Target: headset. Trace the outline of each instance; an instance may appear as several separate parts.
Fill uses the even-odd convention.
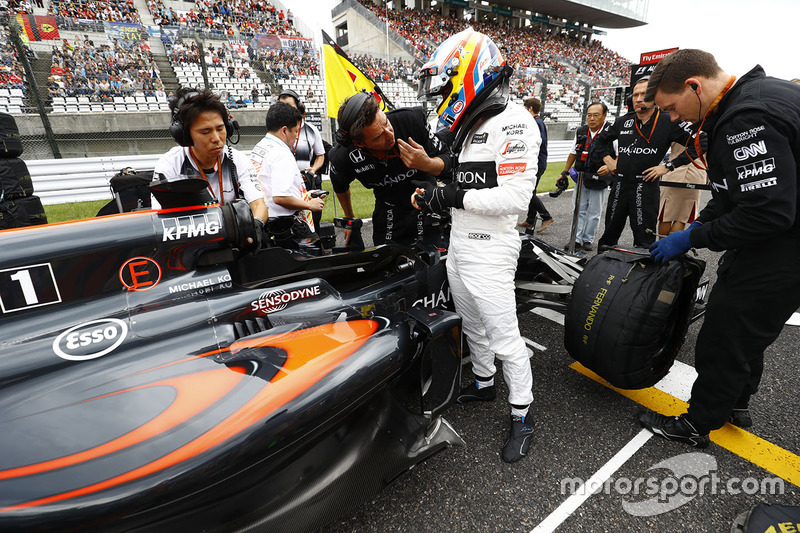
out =
[[[350,98],[347,102],[341,113],[341,119],[336,134],[336,142],[340,145],[345,146],[351,143],[350,129],[353,125],[359,113],[367,101],[374,96],[366,91],[361,91]]]
[[[199,92],[194,91],[181,96],[178,100],[172,111],[172,123],[169,128],[169,132],[171,136],[179,146],[188,147],[194,145],[189,129],[180,119],[180,109],[188,100],[199,95]],[[226,109],[226,116],[224,120],[226,132],[226,139],[231,139],[234,132],[238,132],[239,126],[237,122],[232,120]]]
[[[303,115],[307,114],[306,113],[306,109],[299,96],[294,90],[289,89],[285,89],[278,95],[278,100],[285,96],[290,96],[295,99],[298,111]]]
[[[696,92],[698,89],[698,85],[695,83],[690,83],[689,86],[690,86],[692,90]]]

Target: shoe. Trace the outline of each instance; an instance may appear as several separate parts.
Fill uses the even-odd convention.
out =
[[[590,242],[584,242],[582,246],[583,250],[586,251],[592,251],[594,248],[593,244]]]
[[[533,226],[534,225],[526,221],[524,221],[517,224],[519,227],[528,228],[532,228]]]
[[[613,250],[616,246],[616,245],[599,244],[598,247],[598,253],[603,253],[607,251]]]
[[[496,397],[496,387],[493,385],[479,389],[477,387],[477,381],[461,389],[460,393],[456,400],[457,403],[462,404],[477,401],[494,401]]]
[[[733,410],[729,418],[729,423],[738,427],[743,428],[750,428],[753,424],[752,418],[748,407],[743,409],[733,409]]]
[[[547,220],[543,220],[538,230],[536,230],[536,233],[541,233],[547,229],[549,227],[555,222],[553,218]]]
[[[583,246],[582,243],[578,242],[576,242],[574,247],[575,251],[579,251],[581,250]],[[566,244],[563,249],[566,251],[568,251],[570,246],[569,244]]]
[[[512,463],[518,461],[527,455],[530,446],[535,424],[532,422],[526,422],[526,418],[530,416],[522,417],[511,415],[511,424],[510,435],[502,450],[502,460],[507,463]]]
[[[668,417],[652,411],[644,411],[639,414],[639,420],[642,426],[665,439],[685,443],[698,448],[706,448],[710,443],[710,439],[708,434],[701,435],[688,419],[686,413],[680,416]]]

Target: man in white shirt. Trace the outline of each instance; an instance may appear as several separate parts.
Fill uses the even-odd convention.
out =
[[[297,140],[301,125],[302,115],[297,109],[283,102],[277,102],[269,108],[266,118],[267,135],[254,148],[251,153],[251,160],[257,171],[258,178],[267,194],[267,204],[270,215],[268,230],[278,247],[297,248],[297,240],[316,237],[311,211],[321,211],[325,202],[320,198],[311,198],[306,188],[292,152],[292,148]]]

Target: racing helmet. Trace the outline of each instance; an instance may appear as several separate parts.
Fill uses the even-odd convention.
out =
[[[487,107],[483,105],[490,96],[501,96],[501,102],[496,98],[491,99],[494,106],[502,105],[499,110],[504,109],[508,99],[509,78],[512,72],[499,48],[489,37],[469,27],[447,39],[433,52],[430,58],[417,72],[419,101],[437,101],[441,98],[437,108],[439,132],[454,134],[469,120],[465,117],[475,116]]]

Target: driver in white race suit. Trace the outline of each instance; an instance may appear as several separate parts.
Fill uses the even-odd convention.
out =
[[[448,278],[456,309],[462,318],[476,381],[460,391],[458,403],[495,400],[495,358],[501,360],[511,406],[511,430],[502,452],[503,461],[514,462],[523,458],[529,449],[534,427],[529,411],[532,400],[532,372],[527,348],[520,334],[517,322],[514,281],[521,243],[516,227],[518,216],[526,213],[536,184],[537,161],[541,140],[539,129],[532,115],[519,105],[509,102],[509,78],[512,72],[497,46],[486,36],[469,28],[445,40],[419,72],[419,98],[442,99],[438,108],[440,136],[447,139],[458,159],[453,183],[435,188],[421,182],[411,202],[420,210],[438,212],[451,207],[452,225],[447,261]]]

